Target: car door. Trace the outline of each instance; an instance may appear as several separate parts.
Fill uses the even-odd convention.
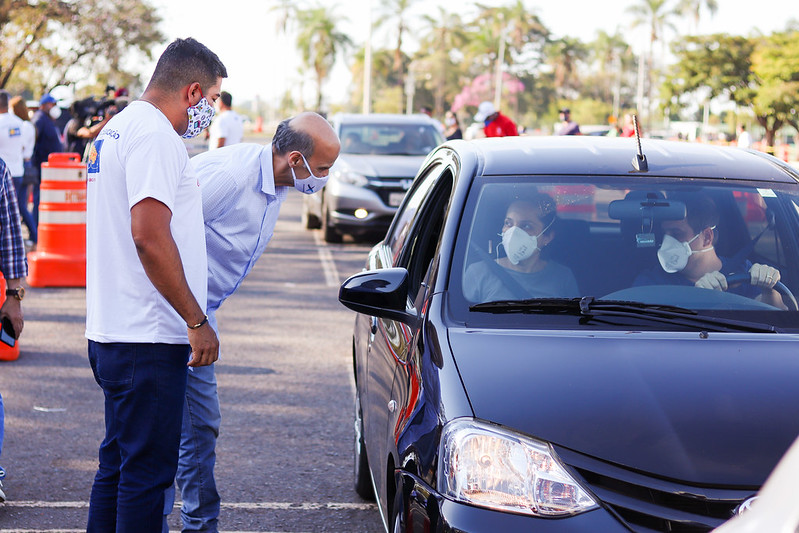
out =
[[[397,368],[402,367],[407,363],[409,347],[414,333],[409,326],[397,321],[370,317],[372,334],[367,349],[367,385],[362,404],[366,436],[365,443],[379,498],[385,503],[385,473],[391,444],[385,439],[390,418],[395,419],[396,401],[392,403],[391,390]],[[417,232],[426,202],[442,174],[446,172],[444,164],[433,162],[414,183],[398,212],[383,244],[375,251],[370,259],[370,268],[385,268],[393,266],[406,266],[413,255],[404,251],[417,242]],[[413,301],[423,276],[415,272],[419,279],[415,283],[417,290],[409,291],[408,309],[414,307]]]

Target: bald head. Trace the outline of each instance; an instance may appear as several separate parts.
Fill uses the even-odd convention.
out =
[[[322,116],[313,112],[303,112],[294,117],[285,120],[280,123],[272,140],[273,153],[279,157],[274,160],[276,184],[280,181],[290,185],[293,177],[288,173],[290,168],[294,169],[298,178],[307,177],[308,173],[305,166],[305,160],[315,176],[326,176],[340,153],[340,142],[330,123]],[[280,176],[285,167],[286,175]]]

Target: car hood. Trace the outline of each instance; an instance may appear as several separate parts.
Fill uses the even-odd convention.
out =
[[[453,329],[449,332],[451,347],[475,416],[588,455],[649,474],[690,483],[737,486],[759,486],[799,432],[799,338],[794,335],[713,334],[702,340],[698,334],[625,333],[592,336],[574,332],[531,332]]]
[[[357,172],[365,176],[382,178],[387,177],[414,178],[426,156],[406,156],[341,154],[335,164],[332,170]]]

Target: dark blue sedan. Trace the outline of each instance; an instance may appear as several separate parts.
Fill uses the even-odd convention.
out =
[[[370,251],[365,271],[350,277],[340,289],[340,302],[358,312],[352,337],[355,380],[355,488],[362,497],[375,498],[388,531],[529,532],[710,531],[746,506],[799,432],[799,316],[795,294],[799,287],[799,173],[768,155],[742,149],[662,141],[619,139],[579,137],[524,137],[447,142],[429,155],[403,201],[384,240]]]

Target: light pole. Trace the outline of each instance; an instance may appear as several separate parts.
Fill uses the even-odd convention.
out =
[[[363,114],[369,114],[371,111],[371,93],[372,61],[372,52],[371,48],[372,30],[373,23],[372,18],[372,0],[369,0],[368,6],[369,16],[367,39],[365,44],[364,63],[363,97],[362,110]]]

